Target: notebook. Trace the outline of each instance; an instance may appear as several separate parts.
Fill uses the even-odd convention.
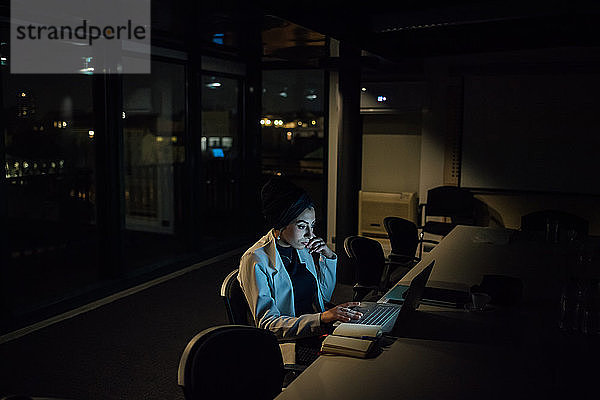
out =
[[[401,304],[389,303],[365,302],[361,302],[359,306],[353,308],[364,315],[358,320],[352,320],[351,323],[370,325],[380,325],[383,333],[388,333],[393,331],[397,323],[402,320],[401,316],[409,313],[417,308],[421,300],[424,289],[433,268],[434,262],[433,261],[412,279],[410,286],[403,287],[406,292],[401,296],[405,299]]]

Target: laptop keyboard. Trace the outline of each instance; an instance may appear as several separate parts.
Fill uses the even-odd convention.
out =
[[[399,312],[400,308],[394,307],[385,306],[381,304],[377,304],[371,311],[368,315],[362,317],[361,319],[353,321],[360,324],[371,325],[384,325],[392,318],[396,316]]]

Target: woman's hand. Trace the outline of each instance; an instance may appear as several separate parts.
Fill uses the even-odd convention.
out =
[[[317,237],[313,237],[307,242],[306,247],[310,253],[318,253],[329,259],[332,259],[336,257],[335,253],[330,249],[322,238]]]
[[[321,323],[329,323],[337,321],[347,322],[352,320],[356,320],[362,317],[362,313],[353,310],[348,307],[352,307],[357,306],[361,303],[357,302],[346,302],[321,313]]]

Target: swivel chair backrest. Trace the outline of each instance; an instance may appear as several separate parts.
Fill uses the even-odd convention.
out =
[[[381,244],[375,240],[360,236],[349,236],[344,241],[344,247],[348,256],[354,264],[356,269],[356,283],[362,286],[380,286],[385,266],[385,256]]]
[[[255,326],[254,320],[245,296],[237,278],[238,274],[238,269],[236,269],[228,274],[224,280],[221,287],[221,295],[224,301],[225,306],[228,318],[230,324]]]
[[[419,239],[418,234],[418,230],[416,224],[411,221],[398,217],[389,216],[384,218],[384,226],[388,234],[391,246],[391,252],[396,255],[406,256],[411,258],[415,257]]]
[[[178,372],[178,384],[182,387],[186,400],[209,399],[238,399],[243,398],[272,399],[281,392],[285,372],[280,348],[274,334],[267,330],[248,326],[232,325],[223,325],[204,330],[189,341],[180,360]]]
[[[468,224],[472,225],[474,222],[474,208],[475,206],[473,194],[467,189],[451,186],[440,186],[428,190],[427,195],[427,202],[425,208],[426,217],[435,216],[450,217],[453,224]]]

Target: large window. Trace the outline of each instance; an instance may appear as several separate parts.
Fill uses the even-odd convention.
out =
[[[247,226],[238,222],[242,219],[245,202],[242,195],[242,124],[240,108],[241,86],[241,79],[216,75],[207,73],[202,75],[201,84],[201,119],[202,123],[201,140],[202,166],[201,193],[202,205],[201,213],[203,228],[204,239],[227,237],[244,234]]]
[[[263,113],[260,121],[262,129],[262,171],[264,180],[274,175],[283,175],[307,190],[316,203],[317,225],[318,234],[324,236],[326,223],[324,180],[325,118],[324,102],[325,98],[324,85],[325,73],[321,70],[305,69],[307,70],[268,70],[263,72]]]
[[[5,305],[15,316],[26,313],[39,304],[50,303],[98,280],[98,243],[96,223],[96,155],[91,76],[37,75],[14,75],[7,73],[8,66],[2,66],[3,101],[4,105],[5,179],[7,226],[1,228],[6,230],[8,239],[8,265],[2,268],[2,288]]]
[[[6,41],[0,41],[2,60],[0,64],[2,107],[0,151],[5,172],[0,181],[0,216],[2,235],[0,261],[0,332],[20,327],[34,320],[59,313],[168,271],[251,243],[257,229],[259,183],[257,137],[247,140],[244,99],[246,65],[240,62],[233,72],[202,72],[186,60],[185,54],[167,51],[154,57],[149,75],[94,76],[90,75],[11,75]],[[208,65],[220,71],[232,65],[212,56]],[[258,115],[252,115],[256,134]]]
[[[125,246],[126,267],[133,268],[153,264],[178,256],[185,255],[186,243],[183,208],[185,145],[185,117],[186,113],[185,66],[180,64],[153,61],[151,75],[131,75],[123,77],[123,144],[125,225],[126,229]]]

